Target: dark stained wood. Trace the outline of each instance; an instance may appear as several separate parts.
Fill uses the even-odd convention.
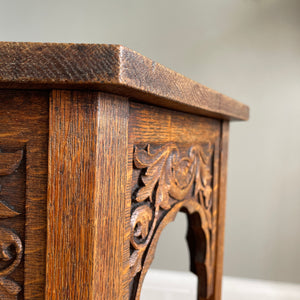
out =
[[[0,244],[5,241],[12,259],[0,253],[0,260],[1,268],[0,275],[2,282],[0,289],[0,298],[4,300],[17,299],[44,299],[45,279],[46,228],[47,173],[48,131],[48,91],[22,91],[0,90],[0,167],[1,171],[0,182],[1,187],[0,194],[0,224],[1,228],[0,239]],[[5,266],[5,261],[13,266],[13,270],[8,272]],[[11,252],[10,245],[14,245],[15,250]]]
[[[186,112],[227,119],[239,119],[244,120],[248,119],[249,111],[247,106],[185,77],[125,47],[117,45],[73,44],[37,43],[24,43],[2,42],[0,46],[0,88],[28,88],[51,89],[55,88],[68,89],[89,89],[100,90],[135,98],[141,101]]]
[[[97,92],[53,91],[50,104],[50,133],[48,201],[48,237],[47,260],[47,288],[46,299],[122,299],[123,255],[125,215],[124,213],[127,164],[127,145],[128,101],[121,97]]]

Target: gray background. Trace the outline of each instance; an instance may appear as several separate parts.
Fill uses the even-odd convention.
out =
[[[248,104],[251,108],[251,118],[248,123],[231,123],[227,212],[226,217],[225,275],[295,282],[300,283],[300,183],[300,138],[299,134],[300,124],[300,1],[296,0],[210,0],[165,0],[73,1],[11,0],[0,2],[0,39],[5,41],[33,41],[113,43],[123,44],[199,82]],[[187,271],[188,255],[183,241],[187,222],[182,215],[166,229],[160,241],[153,267]]]

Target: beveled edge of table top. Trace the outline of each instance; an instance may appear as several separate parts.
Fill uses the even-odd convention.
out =
[[[97,44],[39,43],[17,42],[0,42],[0,88],[37,89],[89,89],[109,92],[133,98],[143,102],[191,113],[231,120],[247,120],[249,116],[249,107],[231,98],[213,90],[159,64],[126,47],[119,45]]]

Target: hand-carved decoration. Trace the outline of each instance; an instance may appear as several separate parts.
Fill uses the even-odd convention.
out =
[[[139,179],[140,183],[133,193],[132,198],[131,223],[131,245],[130,266],[132,282],[131,299],[138,299],[142,282],[146,272],[150,265],[159,235],[163,228],[174,219],[179,210],[186,210],[190,216],[198,215],[195,220],[191,216],[190,221],[200,224],[193,234],[199,238],[203,244],[195,250],[201,251],[200,255],[190,252],[198,269],[193,271],[203,278],[205,287],[200,291],[201,297],[209,297],[213,287],[213,280],[214,248],[211,244],[215,234],[214,225],[212,191],[212,175],[213,169],[212,164],[214,148],[210,143],[193,146],[183,152],[177,144],[171,143],[160,147],[147,145],[147,149],[137,146],[134,151],[134,164],[136,168],[141,170]],[[187,153],[182,157],[181,152]]]
[[[10,175],[12,173],[17,169],[22,159],[23,155],[23,150],[19,150],[13,153],[1,153],[0,151],[0,176]]]
[[[0,227],[0,259],[1,265],[4,263],[9,263],[5,267],[0,270],[0,295],[6,292],[11,298],[6,297],[5,299],[17,299],[17,294],[21,291],[21,287],[10,279],[4,278],[14,271],[21,261],[23,252],[22,245],[21,241],[17,235],[10,230],[4,227]]]
[[[20,214],[15,211],[2,201],[0,201],[0,218],[6,218],[13,217],[18,215]],[[0,193],[1,191],[1,185],[0,187]]]
[[[23,253],[22,243],[20,239],[17,234],[10,229],[0,226],[0,298],[10,300],[17,300],[17,297],[22,288],[16,283],[10,279],[6,278],[9,275],[17,268],[21,261]],[[13,153],[0,153],[0,176],[6,176],[12,174],[19,166],[23,156],[23,152],[24,151],[20,150]],[[20,214],[12,208],[6,203],[0,200],[0,219],[4,219],[14,217]],[[1,191],[1,185],[0,187],[0,193]]]

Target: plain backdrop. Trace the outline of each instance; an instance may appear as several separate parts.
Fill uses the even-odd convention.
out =
[[[96,1],[56,0],[49,1],[37,0],[0,0],[0,40],[6,41],[78,42],[123,44],[184,75],[249,105],[251,118],[249,122],[237,122],[231,124],[229,159],[224,271],[225,275],[295,282],[300,282],[300,133],[300,0],[179,0],[124,0]],[[153,266],[158,268],[188,270],[188,255],[184,239],[186,227],[186,221],[183,214],[166,229],[160,240]]]

